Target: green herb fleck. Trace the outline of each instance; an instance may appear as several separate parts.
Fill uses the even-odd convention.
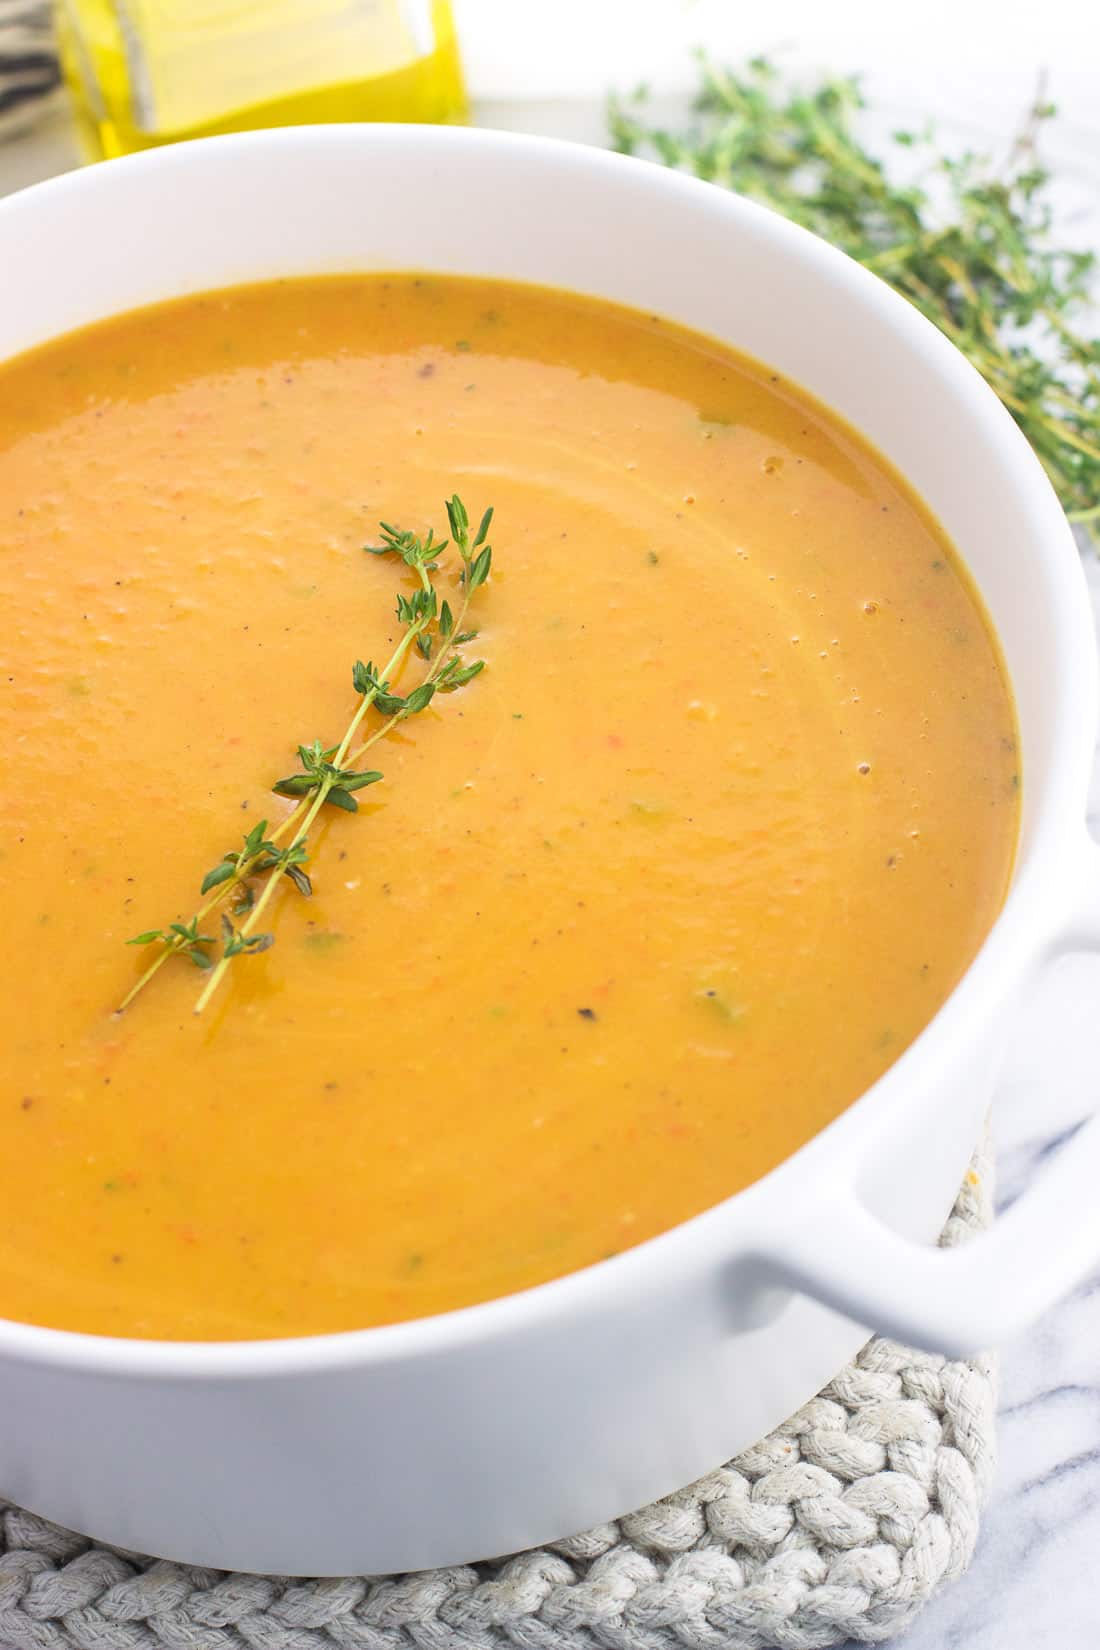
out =
[[[303,938],[303,942],[308,948],[316,953],[329,954],[339,950],[346,941],[347,936],[343,933],[332,929],[315,929],[307,932]]]
[[[742,1005],[734,1001],[725,993],[716,987],[708,986],[697,992],[697,998],[716,1018],[729,1025],[736,1024],[744,1018],[746,1011]]]

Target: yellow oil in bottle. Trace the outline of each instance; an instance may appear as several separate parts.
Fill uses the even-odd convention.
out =
[[[183,139],[263,127],[342,121],[451,121],[465,115],[465,91],[450,0],[55,0],[55,17],[63,71],[74,98],[83,147],[88,159],[100,159]]]

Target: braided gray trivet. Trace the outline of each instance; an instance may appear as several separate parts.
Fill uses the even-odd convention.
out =
[[[47,105],[60,80],[51,24],[49,0],[0,0],[0,139],[20,134],[28,128]]]
[[[503,1560],[408,1575],[309,1580],[254,1576],[179,1565],[100,1546],[9,1505],[0,1515],[0,1647],[4,1650],[546,1650],[817,1650],[849,1639],[876,1643],[901,1630],[944,1582],[961,1574],[971,1557],[994,1454],[994,1371],[991,1357],[953,1362],[875,1338],[843,1373],[769,1438],[681,1492],[596,1530]],[[962,1242],[991,1219],[991,1157],[988,1141],[979,1150],[941,1241]]]

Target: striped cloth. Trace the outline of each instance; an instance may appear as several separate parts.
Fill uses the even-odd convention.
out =
[[[47,106],[60,83],[60,76],[53,38],[48,0],[0,0],[0,139],[15,136],[27,130]]]

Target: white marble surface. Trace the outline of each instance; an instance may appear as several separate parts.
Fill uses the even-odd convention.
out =
[[[1000,1472],[970,1573],[927,1608],[911,1630],[891,1643],[899,1650],[1100,1650],[1100,1266],[1095,1277],[1027,1336],[1004,1350],[1000,1423]],[[999,1094],[996,1113],[1002,1199],[1018,1196],[1053,1144],[1100,1103],[1096,1005],[1100,998],[1100,960],[1072,959],[1041,987],[1018,1029]],[[1057,163],[1061,165],[1077,238],[1087,234],[1100,245],[1100,126],[1087,114],[1072,123]],[[599,141],[603,127],[598,103],[557,98],[537,103],[483,102],[478,115],[483,124],[506,125]],[[0,148],[0,193],[66,168],[74,158],[65,116],[60,110],[29,139]],[[1088,562],[1094,609],[1100,625],[1100,559]],[[1094,827],[1100,835],[1100,759],[1093,786]],[[1001,103],[1008,132],[1018,100]],[[983,129],[997,124],[995,113],[983,108]],[[1094,86],[1100,89],[1100,53]]]

